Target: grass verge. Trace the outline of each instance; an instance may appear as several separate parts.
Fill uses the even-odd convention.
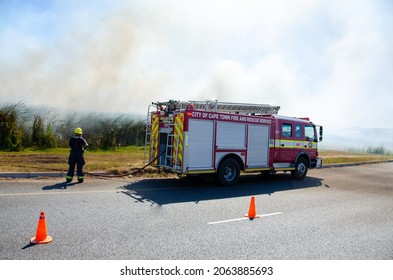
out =
[[[38,172],[61,171],[67,171],[68,167],[69,148],[56,148],[56,149],[40,150],[27,149],[20,152],[0,152],[0,172]],[[84,170],[89,172],[104,171],[113,174],[119,174],[128,172],[144,166],[144,151],[142,147],[129,146],[131,147],[123,147],[112,150],[104,151],[85,151],[85,158],[86,163]]]
[[[366,162],[393,160],[393,155],[383,155],[363,153],[358,153],[342,151],[327,150],[323,150],[319,152],[320,158],[321,156],[323,160],[323,164],[340,164],[353,163]]]

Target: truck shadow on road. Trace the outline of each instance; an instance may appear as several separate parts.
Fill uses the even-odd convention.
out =
[[[260,175],[248,174],[241,176],[237,184],[234,186],[225,187],[216,185],[212,180],[205,180],[197,178],[180,178],[176,179],[172,178],[162,179],[146,179],[120,187],[121,192],[132,198],[137,202],[146,202],[155,205],[161,205],[186,202],[193,202],[197,203],[200,201],[222,199],[245,196],[260,195],[273,195],[278,192],[289,191],[300,189],[326,187],[323,183],[323,178],[307,177],[303,180],[299,181],[292,179],[291,174],[277,174],[264,178]]]

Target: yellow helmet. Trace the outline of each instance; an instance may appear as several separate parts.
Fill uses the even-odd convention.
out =
[[[79,127],[77,127],[74,131],[75,134],[78,135],[82,135],[83,133],[81,128]]]

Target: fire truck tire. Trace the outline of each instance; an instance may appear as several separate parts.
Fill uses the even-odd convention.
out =
[[[291,174],[294,179],[301,180],[306,176],[308,169],[308,165],[307,161],[304,157],[300,157],[297,161],[295,165],[295,170],[291,172]]]
[[[220,185],[227,186],[233,185],[237,182],[240,175],[240,167],[238,162],[233,158],[229,157],[229,158],[224,159],[220,164],[218,168],[217,175],[217,180]]]

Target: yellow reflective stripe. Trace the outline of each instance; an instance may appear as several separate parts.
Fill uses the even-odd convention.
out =
[[[174,142],[175,140],[174,147],[174,153],[176,153],[172,156],[177,156],[177,164],[180,165],[182,164],[183,143],[183,139],[184,123],[183,125],[184,114],[182,113],[175,117],[174,136]]]
[[[279,171],[291,170],[295,170],[295,167],[284,167],[282,168],[274,168],[274,170]]]
[[[268,171],[272,169],[267,167],[265,168],[266,167],[262,167],[260,168],[247,168],[243,171],[246,172],[253,172],[264,171]]]
[[[153,116],[152,114],[151,127],[151,151],[152,159],[158,156],[158,143],[159,125],[159,118],[155,113]],[[153,164],[157,164],[158,160],[154,160]]]
[[[285,140],[277,139],[276,142],[277,145],[274,145],[270,144],[270,147],[280,148],[289,148],[308,149],[317,149],[317,144],[314,142],[307,141],[301,140]],[[280,146],[280,144],[285,144],[285,146],[283,147]],[[311,142],[311,146],[310,148],[310,144]],[[306,147],[303,146],[307,145],[306,146]]]
[[[185,174],[204,174],[213,173],[217,172],[213,169],[214,170],[200,170],[190,171],[186,171]]]

